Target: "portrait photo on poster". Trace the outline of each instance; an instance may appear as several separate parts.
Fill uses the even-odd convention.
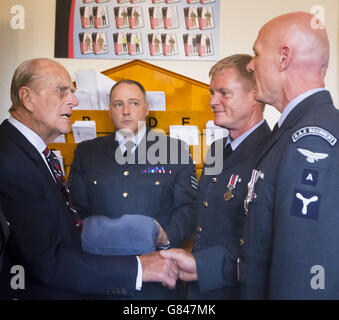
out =
[[[218,52],[220,0],[101,0],[57,0],[55,39],[55,58],[113,59],[146,59],[214,61],[218,60]]]

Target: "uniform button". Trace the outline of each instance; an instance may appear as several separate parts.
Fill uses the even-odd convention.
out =
[[[155,183],[156,185],[160,185],[160,181],[156,181]]]
[[[96,179],[95,181],[94,179],[93,184],[96,185],[97,183]]]
[[[197,227],[197,231],[199,234],[202,230],[202,227],[200,226]]]
[[[128,171],[124,171],[124,176],[129,176],[130,172]]]
[[[217,182],[217,178],[215,177],[212,178],[212,183],[213,183]]]
[[[123,197],[126,198],[128,197],[128,193],[126,191],[124,194],[123,192]]]
[[[242,238],[240,238],[240,246],[243,246],[244,244],[244,239]]]
[[[205,208],[208,206],[208,202],[206,201],[205,202],[204,200],[203,205]]]

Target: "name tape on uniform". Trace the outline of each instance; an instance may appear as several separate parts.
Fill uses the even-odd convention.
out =
[[[300,139],[306,136],[312,135],[313,136],[318,136],[322,138],[328,142],[331,146],[335,145],[337,141],[337,138],[332,135],[331,133],[326,130],[319,127],[315,127],[311,126],[313,127],[305,127],[298,130],[294,133],[292,134],[291,138],[294,143],[298,141]]]

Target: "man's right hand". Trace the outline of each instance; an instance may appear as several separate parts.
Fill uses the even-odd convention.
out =
[[[198,276],[196,263],[195,259],[193,255],[187,251],[183,249],[171,249],[167,250],[164,250],[160,251],[160,255],[164,258],[171,260],[176,264],[179,269],[179,278],[184,281],[194,281],[198,279]]]
[[[175,262],[164,258],[160,255],[159,251],[155,251],[150,253],[139,256],[142,267],[142,282],[161,282],[165,286],[166,286],[170,289],[174,289],[176,285],[177,277],[178,279],[179,270]]]

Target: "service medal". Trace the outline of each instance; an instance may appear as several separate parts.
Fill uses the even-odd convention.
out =
[[[246,197],[244,201],[244,209],[246,216],[248,213],[248,206],[251,201],[257,197],[257,196],[254,192],[255,185],[258,180],[264,178],[264,173],[260,171],[253,169],[252,172],[251,178],[248,184],[248,192]]]
[[[232,191],[231,187],[224,195],[225,202],[226,201],[228,201],[234,197],[234,194],[233,196],[231,189]]]
[[[228,201],[234,197],[232,190],[235,188],[238,181],[241,182],[241,178],[240,180],[239,175],[232,174],[230,177],[229,182],[227,186],[228,189],[224,195],[224,200],[227,201]]]

